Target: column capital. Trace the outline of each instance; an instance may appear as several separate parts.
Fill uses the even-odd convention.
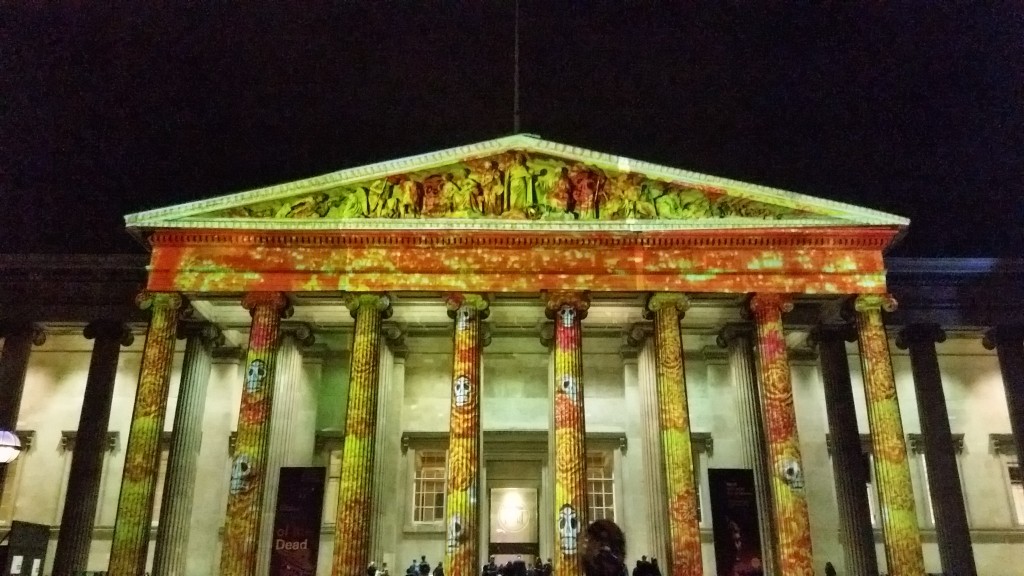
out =
[[[664,292],[657,292],[649,295],[646,300],[644,311],[644,317],[649,319],[653,314],[664,308],[673,307],[679,311],[681,318],[690,307],[690,302],[688,297],[684,293]]]
[[[182,308],[186,304],[185,300],[179,293],[173,292],[153,292],[145,290],[137,295],[135,301],[137,306],[143,310],[154,309],[152,310],[161,309],[177,310]]]
[[[385,343],[396,357],[404,358],[408,353],[408,348],[405,342],[407,330],[405,326],[395,322],[384,322],[381,327],[381,335]]]
[[[882,294],[861,294],[856,296],[853,300],[853,310],[856,312],[864,312],[879,311],[892,312],[896,310],[897,306],[897,300],[890,294],[884,293]]]
[[[653,333],[653,325],[649,322],[637,322],[624,329],[622,334],[623,344],[620,348],[620,357],[625,360],[636,360],[644,343]]]
[[[946,339],[946,333],[938,324],[932,323],[926,323],[924,324],[910,324],[903,327],[898,332],[895,343],[898,348],[902,349],[906,349],[912,344],[932,344],[944,342]]]
[[[582,291],[545,291],[541,297],[545,299],[546,316],[550,319],[554,319],[557,313],[562,309],[570,307],[576,312],[581,320],[586,318],[588,310],[590,306],[590,297],[588,292]]]
[[[7,322],[0,322],[0,337],[6,338],[18,334],[28,334],[33,345],[40,346],[46,342],[46,333],[42,325],[30,322],[19,322],[9,321]]]
[[[1001,345],[1015,345],[1020,346],[1024,341],[1024,326],[1016,325],[998,325],[987,330],[984,335],[982,342],[984,347],[990,351]]]
[[[555,332],[554,323],[544,323],[539,326],[539,339],[542,346],[549,348],[554,344]]]
[[[107,320],[99,320],[88,323],[83,332],[84,336],[88,339],[106,338],[118,341],[123,346],[130,346],[134,341],[134,336],[128,326],[122,322]]]
[[[183,339],[198,338],[211,347],[216,347],[223,346],[225,340],[222,332],[216,325],[206,322],[192,321],[194,322],[179,322],[176,333],[177,339]]]
[[[855,327],[849,323],[845,323],[837,324],[830,323],[826,324],[819,324],[812,327],[808,334],[806,343],[809,348],[815,349],[822,343],[849,342],[855,342],[857,339],[857,332]]]
[[[283,324],[279,328],[281,336],[288,335],[294,338],[299,345],[304,346],[309,346],[314,344],[316,339],[311,326],[305,323],[299,322]]]
[[[716,344],[721,348],[728,348],[733,342],[739,338],[746,338],[751,341],[754,337],[754,328],[752,324],[746,323],[729,323],[722,327],[716,337]]]
[[[490,296],[485,294],[453,292],[445,294],[444,299],[449,318],[455,319],[459,310],[464,307],[468,307],[476,311],[479,319],[484,319],[488,317],[490,312]]]
[[[390,318],[392,314],[391,299],[387,294],[371,293],[345,293],[344,298],[345,306],[349,309],[353,318],[355,318],[359,310],[365,308],[380,312],[383,319]]]
[[[754,293],[749,297],[748,304],[749,310],[755,314],[777,311],[781,313],[789,312],[793,310],[792,295],[783,293]]]
[[[256,308],[261,306],[268,307],[278,312],[281,318],[287,318],[291,316],[292,310],[289,302],[285,294],[281,292],[247,292],[242,299],[241,304],[245,309],[249,310],[251,315],[255,312]]]

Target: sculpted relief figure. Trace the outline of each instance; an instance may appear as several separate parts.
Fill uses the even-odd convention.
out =
[[[512,152],[511,157],[511,163],[505,171],[505,183],[506,203],[504,216],[515,218],[526,218],[534,211],[535,203],[535,197],[533,177],[526,165],[526,155],[521,152]]]
[[[636,217],[637,206],[641,198],[641,187],[642,177],[636,174],[624,173],[608,180],[603,188],[599,205],[599,215],[601,219],[627,219]]]
[[[667,191],[655,200],[655,205],[658,217],[669,219],[692,219],[713,217],[712,206],[710,201],[706,195],[698,189],[675,186],[670,186]]]
[[[471,177],[469,170],[464,170],[461,178],[458,183],[452,203],[451,217],[475,217],[483,214],[482,203],[482,194],[479,183]]]
[[[479,201],[480,207],[479,211],[482,215],[493,217],[500,216],[504,211],[504,181],[497,162],[490,159],[484,160],[475,160],[467,162],[470,168],[470,173],[469,177],[478,183],[481,193],[481,197]]]
[[[541,218],[555,220],[573,219],[573,215],[570,210],[570,204],[572,197],[572,185],[568,175],[568,169],[563,166],[557,169],[541,170],[536,179],[535,190]]]
[[[397,216],[400,218],[414,218],[419,215],[422,192],[420,184],[402,175],[396,183],[394,189],[397,195]]]
[[[576,163],[569,168],[568,176],[572,186],[573,209],[577,219],[583,220],[594,219],[597,215],[597,200],[604,183],[604,175],[583,165]]]
[[[422,201],[422,215],[426,217],[440,217],[444,216],[447,210],[443,196],[443,189],[446,183],[445,178],[441,175],[432,175],[424,179],[422,183],[423,194]]]
[[[393,196],[393,184],[385,178],[372,182],[368,188],[368,214],[370,217],[383,218],[390,218],[395,214],[397,201]]]
[[[353,187],[342,191],[341,195],[334,200],[327,216],[331,218],[349,219],[366,217],[368,212],[367,195],[367,189],[363,187]]]
[[[325,216],[330,209],[330,199],[328,195],[324,193],[316,193],[300,199],[286,202],[275,214],[274,218],[321,218]]]

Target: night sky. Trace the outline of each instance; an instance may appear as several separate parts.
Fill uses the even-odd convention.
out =
[[[274,9],[212,7],[168,12],[139,1],[123,10],[76,2],[60,10],[5,2],[0,17],[0,252],[137,252],[143,249],[124,233],[123,214],[294,180],[353,166],[504,136],[513,132],[513,2],[444,3],[421,9],[419,2],[343,2],[317,7],[299,1]],[[1018,256],[1024,254],[1024,11],[1020,4],[951,7],[952,2],[838,3],[713,2],[704,10],[659,7],[557,6],[542,1],[520,0],[522,131],[567,144],[866,206],[912,218],[910,233],[892,253],[904,256]]]

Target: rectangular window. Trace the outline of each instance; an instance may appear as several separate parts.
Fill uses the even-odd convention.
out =
[[[327,476],[324,493],[323,511],[322,524],[333,524],[336,522],[338,499],[340,490],[341,468],[343,453],[343,447],[340,445],[326,451],[326,472]]]
[[[615,520],[614,473],[613,462],[613,454],[609,452],[591,452],[587,457],[588,517],[588,521],[602,519]]]
[[[1024,474],[1020,465],[1015,462],[1007,462],[1007,469],[1010,491],[1010,495],[1015,516],[1015,521],[1018,526],[1024,526]]]
[[[443,522],[444,514],[446,479],[446,450],[424,450],[415,452],[415,470],[413,490],[413,521],[419,523],[426,523]]]

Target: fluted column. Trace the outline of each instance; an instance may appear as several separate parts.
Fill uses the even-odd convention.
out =
[[[301,347],[313,344],[315,339],[310,327],[304,324],[285,325],[280,330],[279,343],[276,360],[276,369],[267,452],[262,517],[257,558],[257,574],[264,575],[269,572],[271,550],[281,467],[286,466],[292,447],[292,438],[297,434],[294,408],[302,381],[302,354]]]
[[[197,465],[202,439],[202,424],[205,411],[206,395],[212,367],[212,348],[224,342],[221,332],[213,325],[203,323],[179,324],[178,337],[186,339],[182,370],[161,504],[153,567],[153,576],[185,576]]]
[[[178,314],[182,304],[182,297],[175,293],[153,293],[143,292],[137,299],[138,306],[152,311],[145,341],[133,412],[129,430],[123,475],[111,547],[110,565],[108,571],[111,576],[134,576],[145,572],[152,516],[154,491],[160,466],[160,441],[164,426],[174,351]]]
[[[481,362],[483,342],[481,321],[487,316],[489,303],[484,295],[462,293],[448,295],[445,302],[450,316],[454,319],[453,361],[450,416],[449,449],[446,488],[445,523],[446,527],[445,574],[452,576],[475,576],[478,570],[477,565],[478,558],[479,496]]]
[[[856,415],[845,342],[855,340],[857,334],[851,325],[838,325],[818,326],[811,332],[810,343],[818,348],[831,444],[831,456],[839,510],[839,516],[845,555],[846,572],[866,576],[878,576],[878,569],[873,528],[871,524],[869,504],[865,486],[870,472],[865,466]]]
[[[385,554],[395,550],[397,531],[402,524],[400,507],[393,506],[394,494],[406,486],[399,477],[398,460],[392,456],[400,452],[402,424],[402,399],[404,395],[404,360],[408,350],[402,325],[386,321],[382,326],[382,337],[386,345],[381,347],[375,427],[372,508],[375,512],[372,518],[371,559],[382,560]]]
[[[896,302],[890,295],[860,295],[854,302],[869,424],[872,438],[876,483],[888,570],[891,576],[919,576],[924,573],[923,557],[904,434],[888,345],[888,339],[881,315],[882,310],[891,311],[895,309]]]
[[[941,563],[944,573],[962,576],[973,576],[977,574],[954,444],[950,426],[935,344],[946,340],[944,331],[937,324],[917,324],[904,327],[896,339],[897,347],[909,350],[924,449],[929,489]]]
[[[267,455],[272,407],[276,375],[276,357],[279,341],[279,329],[282,317],[291,314],[284,294],[277,292],[253,292],[245,295],[241,305],[250,311],[251,321],[244,379],[239,411],[236,441],[230,476],[226,520],[220,566],[220,574],[235,576],[252,576],[258,563],[256,557],[267,470]]]
[[[332,572],[333,576],[349,576],[361,574],[369,563],[372,509],[372,474],[374,462],[374,448],[382,321],[390,315],[390,301],[387,296],[372,294],[348,294],[346,304],[356,319],[352,350],[348,402],[342,464],[342,474],[335,527]]]
[[[670,293],[656,293],[647,300],[647,310],[653,318],[657,365],[657,383],[663,466],[668,507],[669,557],[668,573],[674,576],[701,575],[703,571],[695,479],[680,324],[682,317],[690,304],[684,294]]]
[[[653,338],[646,337],[652,332],[649,324],[637,324],[632,327],[628,339],[641,347],[637,359],[637,373],[642,402],[643,425],[644,469],[648,522],[651,532],[651,538],[654,545],[650,552],[653,557],[666,558],[666,543],[668,539],[666,489],[660,430],[656,352]]]
[[[30,323],[11,323],[0,325],[0,334],[4,339],[3,349],[0,353],[0,429],[13,432],[17,430],[18,418],[30,354],[32,345],[41,346],[45,341],[45,334],[40,326]],[[2,498],[6,474],[6,465],[0,464],[0,498]]]
[[[777,571],[788,576],[813,576],[812,551],[809,521],[791,379],[791,375],[781,317],[782,312],[791,310],[792,304],[784,294],[754,294],[749,304],[755,321],[765,435],[765,443],[771,488],[776,543]]]
[[[63,576],[85,570],[88,558],[97,506],[104,454],[107,448],[107,438],[112,399],[121,345],[128,346],[134,341],[128,326],[116,321],[95,321],[86,327],[84,333],[87,338],[95,340],[92,352],[84,397],[74,446],[53,570],[53,574]]]
[[[548,317],[554,321],[554,397],[555,503],[558,540],[554,556],[554,569],[556,576],[578,576],[583,573],[579,545],[579,538],[586,526],[587,501],[586,486],[586,456],[584,394],[582,356],[581,323],[589,308],[589,299],[586,294],[570,292],[555,292],[547,295],[546,307]]]
[[[751,324],[729,324],[722,329],[717,338],[718,347],[727,348],[730,374],[733,383],[744,462],[753,472],[758,511],[758,522],[764,570],[767,575],[776,575],[775,566],[774,517],[772,511],[772,496],[765,445],[765,432],[761,409],[761,401],[753,343],[755,330]]]
[[[983,342],[987,349],[996,349],[1008,407],[1011,427],[1017,449],[1018,462],[1024,463],[1024,326],[1014,326],[1004,325],[990,329],[985,335]]]

